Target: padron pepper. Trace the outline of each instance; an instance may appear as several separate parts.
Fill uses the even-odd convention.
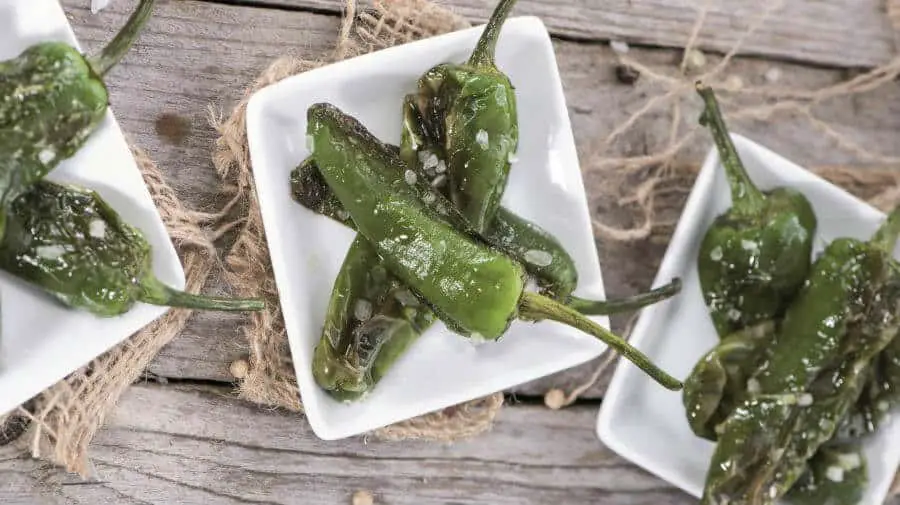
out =
[[[504,252],[521,263],[531,278],[535,280],[541,293],[562,302],[584,314],[593,315],[604,315],[634,310],[659,302],[680,292],[682,282],[678,278],[652,291],[623,299],[599,301],[583,299],[572,295],[578,283],[577,269],[571,257],[553,235],[531,222],[500,206],[484,232],[470,231],[492,246]],[[414,172],[408,178],[427,181],[440,196],[450,198],[450,191],[446,183],[448,171],[452,174],[455,168],[446,164],[446,153],[417,105],[415,96],[408,94],[403,103],[403,118],[399,151],[400,157]],[[468,228],[466,222],[456,222],[458,228]]]
[[[501,28],[517,0],[500,0],[467,62],[460,64],[443,63],[430,69],[419,79],[417,100],[422,111],[447,154],[449,194],[454,205],[477,233],[483,233],[492,222],[498,210],[506,185],[511,164],[518,147],[518,126],[515,90],[508,77],[497,68],[494,59],[495,50]]]
[[[6,209],[12,201],[49,173],[62,161],[74,155],[96,129],[105,116],[109,101],[108,91],[102,77],[123,58],[152,13],[154,0],[142,0],[125,25],[109,44],[95,57],[85,57],[75,48],[64,42],[44,42],[32,45],[15,58],[0,63],[0,209]],[[0,212],[0,233],[2,233],[3,212]]]
[[[351,245],[333,288],[322,337],[316,347],[312,373],[318,385],[339,400],[356,400],[372,389],[395,361],[435,320],[433,312],[400,284],[380,263],[380,257],[359,235]],[[323,179],[311,156],[291,172],[292,197],[307,208],[356,230],[355,224]],[[570,297],[570,304],[580,304],[579,308],[592,315],[611,314],[638,309],[674,295],[679,291],[681,284],[678,278],[671,283],[646,293],[621,299],[591,301]],[[527,242],[547,250],[547,244],[559,247],[562,255],[568,256],[551,235],[500,207],[497,220],[507,218],[505,227],[519,227],[523,234],[533,235]],[[569,292],[574,288],[558,281],[561,276],[552,276],[558,269],[526,262],[525,267],[545,292]],[[417,165],[416,184],[436,208],[450,209],[452,205],[440,192],[431,192],[431,178],[436,174]],[[446,217],[465,229],[465,222],[456,212],[448,212]],[[519,242],[513,247],[500,248],[515,257],[517,251],[522,257],[523,246]],[[386,149],[399,152],[395,146],[385,145]],[[494,237],[489,234],[486,238],[489,244]],[[373,328],[382,330],[380,334],[373,332]],[[379,322],[365,324],[366,320]],[[413,180],[405,173],[404,178]]]
[[[787,493],[784,497],[793,505],[857,505],[861,500],[868,481],[867,465],[858,444],[830,444],[820,449],[810,461],[806,472]]]
[[[371,390],[396,360],[435,320],[433,312],[400,284],[394,276],[386,272],[379,257],[362,236],[354,239],[342,265],[333,288],[322,337],[316,347],[313,374],[317,384],[339,400],[356,400]],[[356,230],[353,220],[330,191],[312,159],[307,159],[291,173],[292,194],[296,201],[310,209]],[[570,300],[570,306],[589,315],[609,315],[639,309],[675,295],[681,287],[680,279],[676,279],[667,285],[631,297],[599,301]],[[370,331],[375,325],[361,325],[370,319],[382,322],[377,326],[384,331],[379,335]],[[435,196],[435,203],[449,209],[449,201],[438,202],[441,196]],[[448,218],[461,222],[461,217],[448,212]],[[402,308],[391,301],[393,295],[402,304]],[[367,353],[357,352],[357,348],[373,349]]]
[[[834,240],[813,264],[809,278],[787,310],[782,325],[761,366],[751,378],[753,385],[747,399],[733,411],[719,427],[718,442],[710,465],[703,497],[703,504],[770,504],[785,494],[809,468],[808,463],[822,446],[834,437],[840,424],[857,402],[877,356],[895,337],[900,327],[900,270],[890,255],[900,229],[900,211],[898,207],[869,242],[846,238]]]
[[[426,306],[381,264],[381,260],[369,242],[360,237],[351,244],[334,285],[327,312],[322,336],[315,349],[312,370],[316,383],[335,398],[345,401],[356,400],[372,390],[394,363],[435,319],[433,312]]]
[[[616,299],[602,300],[588,300],[570,295],[560,296],[571,292],[574,288],[564,281],[570,274],[554,275],[564,269],[552,268],[548,265],[527,261],[529,251],[550,251],[554,258],[568,255],[549,232],[501,207],[497,219],[501,223],[491,227],[486,235],[480,238],[487,244],[505,253],[522,264],[528,274],[533,278],[543,294],[565,302],[570,307],[585,315],[609,315],[632,311],[660,302],[679,293],[682,285],[680,278],[676,278],[664,285],[636,295]],[[307,158],[291,172],[292,198],[308,209],[356,230],[356,226],[348,213],[330,190],[312,158]],[[427,199],[438,209],[449,209],[451,205],[441,194],[430,193],[423,189]],[[465,226],[458,214],[448,212],[446,218],[464,230]]]
[[[139,230],[122,221],[120,217],[96,192],[43,180],[34,185],[31,190],[15,200],[8,211],[6,229],[0,242],[0,269],[45,291],[69,307],[84,309],[98,316],[116,316],[127,312],[137,301],[156,305],[225,311],[261,310],[264,306],[262,300],[221,298],[191,294],[176,290],[164,284],[153,275],[151,261],[151,247]]]
[[[736,407],[742,403],[748,394],[748,380],[760,365],[765,356],[767,346],[771,343],[777,330],[777,324],[772,321],[763,321],[737,331],[723,338],[718,344],[699,360],[684,383],[682,398],[690,427],[697,436],[713,441],[717,440],[716,427],[726,419]]]
[[[732,206],[715,220],[703,237],[698,253],[698,270],[701,289],[716,330],[722,337],[749,325],[762,321],[779,319],[806,279],[810,267],[813,238],[817,225],[815,215],[806,197],[796,190],[782,187],[764,193],[757,188],[747,173],[728,132],[717,102],[711,89],[699,83],[696,88],[706,104],[700,123],[709,127],[720,155],[731,191]]]
[[[451,224],[445,216],[456,208],[439,210],[425,201],[417,185],[405,180],[406,166],[393,150],[386,147],[357,121],[330,104],[319,103],[311,106],[307,114],[308,134],[319,171],[356,226],[359,234],[371,243],[382,260],[382,264],[417,295],[451,330],[468,337],[481,340],[496,340],[502,337],[512,321],[518,318],[535,321],[549,319],[571,326],[601,339],[668,389],[681,389],[681,383],[657,367],[645,355],[611,332],[570,308],[541,295],[525,291],[525,272],[522,266],[507,256],[471,238]]]
[[[900,338],[894,338],[878,356],[872,366],[864,390],[852,412],[841,426],[841,433],[846,436],[855,437],[874,432],[885,422],[890,418],[890,414],[900,401]]]
[[[377,253],[358,236],[351,245],[333,288],[322,337],[316,347],[312,373],[318,385],[339,400],[356,400],[371,390],[394,362],[435,319],[434,314],[381,266]],[[552,235],[501,207],[485,239],[490,244],[520,260],[545,294],[571,294],[577,280],[574,262]],[[311,156],[291,172],[292,197],[307,208],[356,229],[354,223],[327,185]],[[412,151],[414,172],[404,174],[404,181],[416,185],[435,208],[448,209],[452,208],[440,179],[447,167],[423,147],[424,157]],[[580,313],[609,314],[634,310],[672,296],[680,290],[680,280],[676,279],[670,284],[649,292],[618,300],[590,301],[568,296],[570,306],[577,304]],[[404,147],[411,128],[415,128],[419,145],[425,146],[427,136],[420,128],[422,123],[408,124],[404,122]],[[447,212],[447,217],[461,229],[468,229],[466,221],[457,212]],[[400,153],[399,147],[386,145],[387,149]],[[548,253],[548,262],[540,255]]]

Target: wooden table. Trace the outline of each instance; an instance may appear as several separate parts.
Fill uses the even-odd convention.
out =
[[[197,315],[185,331],[160,353],[143,382],[132,387],[92,444],[91,458],[102,483],[86,484],[20,456],[0,460],[0,503],[166,504],[187,503],[346,504],[355,490],[371,490],[380,504],[587,504],[620,505],[695,503],[692,498],[614,454],[595,438],[595,421],[607,380],[603,378],[573,406],[556,412],[543,407],[542,395],[551,385],[570,387],[591,373],[594,363],[514,389],[492,432],[458,444],[376,442],[360,437],[333,443],[317,440],[300,416],[260,408],[229,397],[234,387],[228,364],[247,353],[237,329],[240,316]],[[268,63],[283,53],[312,58],[330,50],[339,26],[340,0],[163,0],[139,43],[110,78],[113,107],[124,129],[158,161],[181,196],[199,209],[214,208],[216,180],[209,159],[214,135],[206,119],[210,102],[228,107]],[[647,87],[621,84],[615,77],[609,39],[629,40],[632,55],[652,64],[676,63],[697,15],[691,2],[668,0],[521,0],[516,13],[539,15],[552,32],[580,154],[586,158],[615,127],[647,101]],[[745,83],[758,83],[775,67],[786,85],[805,86],[833,84],[862,68],[878,65],[894,57],[894,36],[880,0],[794,0],[760,28],[730,70]],[[815,112],[868,152],[900,156],[900,89],[893,83],[852,99],[823,102]],[[801,126],[802,118],[786,117],[773,121],[736,121],[734,127],[807,166],[843,164],[858,160],[824,136]],[[664,246],[640,241],[627,250],[600,243],[608,289],[611,295],[631,294],[649,285]],[[712,1],[699,41],[706,50],[727,50],[759,5],[741,0]],[[118,0],[101,16],[91,16],[87,0],[64,0],[75,30],[87,48],[96,48],[123,20],[132,3]],[[631,156],[656,152],[668,139],[670,118],[667,109],[647,117],[606,152]],[[483,22],[495,0],[446,0],[449,5],[474,22]],[[598,176],[585,174],[593,210],[601,207]],[[705,140],[686,150],[683,161],[696,163],[709,146]]]

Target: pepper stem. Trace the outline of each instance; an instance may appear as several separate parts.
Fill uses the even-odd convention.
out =
[[[650,291],[625,298],[599,301],[588,300],[577,297],[571,297],[566,305],[584,315],[608,315],[634,311],[672,297],[681,291],[682,283],[680,278],[674,278],[670,283]]]
[[[885,221],[875,233],[870,242],[873,246],[887,253],[891,253],[895,247],[897,241],[900,236],[900,205],[890,212]]]
[[[224,311],[230,312],[239,311],[255,311],[262,310],[265,305],[262,299],[241,299],[209,296],[193,294],[174,289],[164,284],[150,274],[140,281],[141,292],[138,296],[139,301],[154,305],[203,310]]]
[[[760,212],[764,204],[765,197],[752,181],[747,173],[730,136],[717,100],[711,88],[698,81],[696,85],[696,90],[703,100],[705,107],[700,119],[700,124],[709,128],[726,172],[732,195],[733,207],[738,213],[755,214]]]
[[[677,391],[682,389],[683,384],[658,367],[645,355],[629,344],[625,340],[571,308],[537,293],[524,292],[520,301],[519,308],[521,318],[536,321],[546,319],[558,322],[580,330],[593,336],[606,343],[646,373],[658,383],[669,390]]]
[[[89,58],[90,65],[99,76],[105,76],[113,67],[117,65],[129,50],[151,14],[156,0],[141,0],[139,4],[126,23],[117,34],[97,56]]]
[[[501,29],[517,0],[500,0],[487,23],[484,30],[473,51],[468,61],[469,65],[477,67],[486,66],[494,66],[495,49]]]

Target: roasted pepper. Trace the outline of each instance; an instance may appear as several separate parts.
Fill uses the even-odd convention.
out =
[[[563,302],[584,314],[592,315],[617,313],[638,309],[670,297],[680,292],[681,279],[675,279],[670,283],[655,290],[625,299],[601,301],[587,300],[572,296],[578,281],[578,274],[573,260],[555,237],[535,224],[500,206],[494,218],[483,233],[477,234],[490,245],[504,252],[523,264],[529,275],[536,281],[541,293]],[[446,152],[417,104],[415,96],[409,95],[404,99],[401,135],[400,156],[407,166],[413,168],[416,179],[425,179],[440,195],[449,198],[451,193],[446,184],[448,169],[446,162]],[[466,228],[465,223],[458,223],[458,228]],[[448,170],[451,174],[455,168],[451,165]]]
[[[110,98],[102,77],[124,57],[151,14],[154,0],[142,0],[123,28],[98,56],[89,58],[82,55],[74,47],[62,42],[44,42],[33,45],[11,60],[0,62],[0,209],[7,209],[13,200],[50,172],[62,161],[74,155],[84,144],[105,116]],[[3,212],[0,212],[0,233],[2,233]]]
[[[867,464],[858,444],[830,444],[818,451],[810,461],[809,468],[785,496],[792,505],[857,505],[861,500],[868,481]]]
[[[730,188],[733,205],[723,214],[717,217],[705,234],[699,249],[698,262],[699,282],[717,333],[723,337],[746,326],[762,321],[779,319],[806,279],[810,267],[813,237],[816,229],[816,217],[808,200],[798,191],[788,188],[778,188],[764,193],[758,189],[748,175],[732,142],[712,90],[699,83],[697,89],[706,104],[700,123],[709,127],[718,149]]]
[[[875,432],[890,416],[890,412],[900,403],[900,361],[900,339],[894,338],[886,348],[880,353],[872,367],[865,388],[851,414],[841,426],[841,435],[853,437]]]
[[[787,310],[782,325],[761,366],[751,379],[754,385],[746,400],[734,410],[719,427],[718,443],[708,471],[703,503],[716,504],[725,499],[734,504],[768,504],[783,496],[806,471],[808,462],[824,444],[833,438],[840,423],[857,401],[876,357],[895,338],[900,325],[900,269],[890,256],[900,228],[900,209],[896,209],[869,242],[842,238],[831,243],[813,265],[811,273],[797,297]]]
[[[384,372],[434,320],[434,313],[422,304],[391,275],[381,275],[384,270],[374,249],[358,244],[364,238],[358,237],[351,246],[334,286],[322,337],[316,348],[316,358],[313,364],[313,375],[319,385],[339,400],[355,400],[373,388]],[[494,222],[485,238],[488,242],[521,261],[545,293],[569,293],[574,289],[576,280],[574,265],[566,252],[550,234],[501,207]],[[295,199],[306,207],[355,229],[354,223],[327,185],[311,156],[291,172],[292,195]],[[584,314],[607,314],[635,310],[676,294],[680,288],[680,281],[676,279],[673,283],[647,293],[619,300],[591,301],[568,297]],[[434,184],[436,178],[446,173],[446,165],[429,156],[411,166],[417,167],[413,174],[404,174],[405,179],[420,188],[424,195],[432,195],[434,207],[448,209],[453,205],[446,198],[446,184]],[[365,332],[367,353],[358,352],[360,327],[383,330],[381,337],[372,331]],[[363,324],[356,316],[357,299],[361,300],[362,314],[379,324]],[[468,226],[457,213],[448,213],[448,218],[465,230]],[[397,306],[392,294],[402,289],[404,306]],[[544,251],[551,253],[549,264],[538,255]],[[417,131],[418,142],[424,146],[425,132]],[[396,146],[384,146],[398,153]],[[413,151],[413,162],[419,155]],[[366,272],[379,272],[377,276]]]
[[[430,69],[419,79],[417,101],[447,153],[449,194],[451,200],[477,234],[485,232],[497,213],[505,188],[511,164],[518,147],[518,122],[514,87],[506,75],[497,69],[493,58],[501,28],[517,0],[500,0],[467,62],[460,64],[443,63]]]
[[[122,221],[118,214],[95,192],[43,180],[34,185],[32,189],[15,200],[8,211],[6,229],[0,242],[0,269],[47,292],[69,307],[85,309],[99,316],[116,316],[127,312],[136,301],[157,305],[227,311],[259,310],[263,308],[262,300],[221,298],[189,294],[166,286],[153,275],[151,261],[151,247],[137,229]]]
[[[748,380],[760,365],[765,356],[767,346],[773,341],[777,328],[776,322],[764,321],[740,330],[724,338],[698,362],[684,383],[682,398],[690,427],[697,436],[713,441],[717,439],[716,428],[748,395]]]
[[[535,321],[549,319],[577,328],[605,342],[667,388],[680,389],[681,383],[658,368],[647,357],[616,335],[573,310],[541,295],[525,291],[525,271],[516,261],[470,238],[451,224],[446,217],[457,209],[438,209],[427,201],[435,202],[404,177],[408,169],[395,152],[382,144],[357,121],[330,104],[319,103],[308,108],[308,134],[319,171],[334,194],[349,213],[360,234],[373,245],[384,266],[417,295],[453,331],[473,339],[496,340],[502,337],[512,321],[518,318]]]
[[[424,305],[385,268],[373,247],[363,237],[357,237],[351,245],[334,285],[326,316],[322,337],[315,349],[312,370],[317,384],[338,400],[355,400],[367,393],[377,384],[391,366],[435,319],[433,312]]]
[[[530,251],[548,251],[553,259],[569,256],[549,232],[501,207],[494,223],[482,239],[489,245],[505,253],[522,264],[527,272],[535,281],[543,294],[565,302],[570,307],[585,315],[609,315],[632,311],[654,304],[678,294],[682,285],[680,278],[674,279],[669,283],[646,292],[623,298],[604,300],[588,300],[569,295],[574,288],[567,280],[573,277],[565,265],[570,264],[575,270],[571,259],[560,261],[563,267],[554,267],[554,261],[549,266],[543,261],[528,261]],[[307,158],[291,172],[292,198],[308,209],[357,230],[350,216],[328,187],[312,158]],[[453,205],[438,192],[426,198],[437,208],[446,209]],[[456,213],[448,213],[447,219],[465,230],[465,224]]]

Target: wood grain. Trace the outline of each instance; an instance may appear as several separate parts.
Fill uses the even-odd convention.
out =
[[[285,53],[314,59],[328,51],[338,26],[336,16],[181,1],[161,4],[145,35],[110,80],[117,114],[124,128],[155,156],[180,194],[197,207],[208,208],[216,185],[208,155],[214,135],[206,123],[207,104],[228,104],[240,97],[242,88],[270,61]],[[643,77],[633,86],[620,83],[615,76],[615,56],[608,47],[559,40],[554,43],[592,211],[595,217],[615,226],[628,226],[631,215],[620,210],[610,195],[616,194],[605,174],[592,168],[589,162],[596,152],[604,157],[632,156],[660,152],[667,144],[672,117],[670,108],[655,109],[608,147],[603,139],[661,90],[658,85]],[[236,328],[241,316],[206,314],[195,317],[182,336],[171,343],[149,369],[160,376],[229,381],[228,364],[246,353],[246,344]],[[853,98],[826,100],[814,108],[815,113],[869,153],[900,156],[900,87],[893,83]],[[856,163],[859,159],[810,126],[802,116],[781,114],[768,121],[750,119],[731,123],[732,128],[805,166]],[[665,247],[644,241],[623,245],[597,239],[609,296],[624,296],[649,287]],[[740,57],[732,63],[726,74],[739,77],[746,87],[812,89],[837,83],[848,77],[845,71]],[[79,2],[67,3],[79,38],[94,48],[109,35],[127,11],[129,3],[117,2],[101,16],[91,16]],[[520,395],[541,395],[552,386],[572,387],[587,378],[597,364],[593,363],[513,389]],[[674,50],[633,49],[630,56],[670,73],[679,55]],[[190,119],[190,134],[180,145],[172,146],[168,128],[158,135],[157,121],[168,114]],[[702,135],[681,154],[680,163],[699,163],[710,144]],[[682,102],[682,129],[694,125],[699,108],[690,94]],[[606,385],[605,379],[584,394],[590,398],[601,397]],[[782,75],[777,83],[768,84],[764,76],[773,67]],[[628,317],[615,317],[613,326],[620,331]]]
[[[705,24],[697,40],[702,49],[724,53],[729,51],[748,28],[757,22],[767,6],[776,7],[771,14],[744,43],[739,54],[842,67],[876,66],[884,63],[895,55],[894,32],[886,16],[883,0],[768,0],[757,2],[737,0],[625,0],[599,1],[569,0],[519,0],[512,16],[531,15],[540,17],[553,35],[583,41],[623,40],[630,43],[656,47],[683,48],[700,12],[707,5]],[[475,23],[485,22],[496,4],[496,0],[438,0],[442,4]],[[343,7],[345,0],[260,0],[258,4],[297,9],[309,9],[338,13]],[[371,0],[365,0],[361,5],[371,5]]]
[[[503,411],[492,431],[474,440],[450,445],[420,442],[388,442],[359,438],[327,443],[316,439],[299,416],[259,409],[228,397],[222,388],[190,389],[152,385],[133,386],[92,446],[91,457],[102,485],[61,486],[73,479],[56,473],[43,474],[44,485],[37,485],[35,466],[21,459],[0,459],[0,474],[14,476],[4,482],[13,492],[4,492],[4,503],[28,500],[35,493],[48,500],[61,498],[70,503],[88,503],[149,504],[250,503],[316,505],[349,504],[352,493],[363,488],[374,493],[377,503],[394,505],[507,504],[521,505],[554,503],[622,505],[688,505],[694,499],[623,460],[601,444],[595,435],[596,408],[585,406],[557,412],[534,406],[512,406]]]

